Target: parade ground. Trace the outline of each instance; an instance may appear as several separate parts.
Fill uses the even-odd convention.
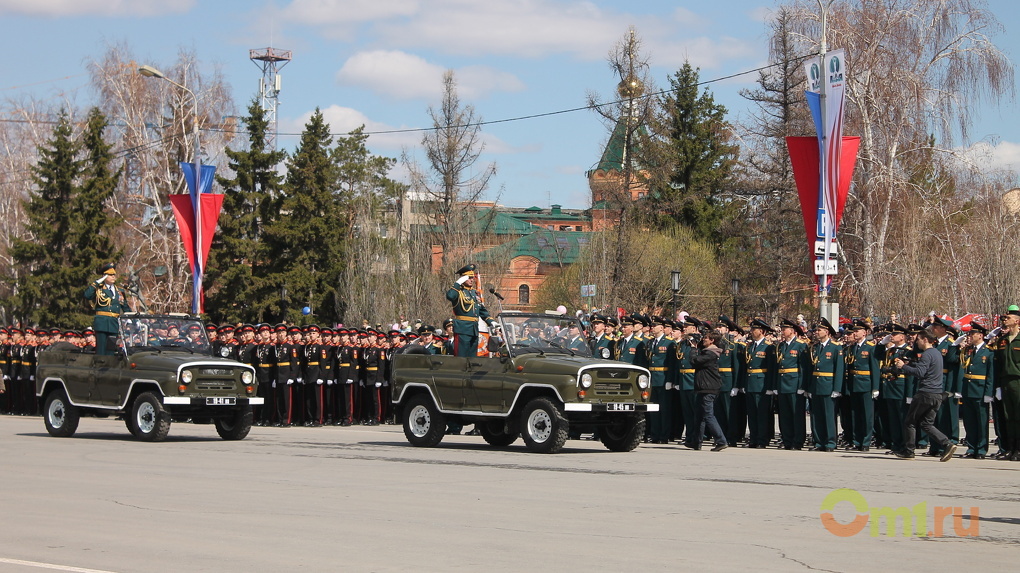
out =
[[[220,441],[213,427],[174,423],[166,443],[142,443],[131,437],[121,420],[83,418],[75,438],[50,438],[38,417],[1,416],[0,421],[0,499],[4,526],[0,541],[0,571],[240,571],[927,571],[1013,568],[1020,550],[1020,463],[984,460],[897,459],[880,451],[835,453],[731,448],[721,452],[691,451],[677,445],[643,445],[631,453],[611,453],[596,441],[573,440],[557,455],[528,454],[520,441],[506,449],[492,449],[476,436],[449,436],[435,449],[408,446],[399,425],[307,428],[254,428],[245,441]],[[904,536],[903,517],[911,533]]]

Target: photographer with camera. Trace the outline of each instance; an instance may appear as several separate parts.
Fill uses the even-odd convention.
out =
[[[699,338],[698,351],[690,358],[695,370],[694,390],[697,394],[697,421],[693,426],[693,433],[685,444],[688,448],[699,450],[707,427],[709,434],[714,440],[713,453],[728,448],[726,438],[714,414],[714,403],[723,384],[719,367],[719,359],[723,350],[717,345],[722,336],[717,332],[711,331]]]
[[[907,413],[904,427],[905,445],[903,450],[896,452],[896,456],[905,459],[913,459],[916,442],[916,429],[918,425],[927,433],[934,447],[939,447],[941,452],[940,461],[945,462],[951,459],[957,447],[935,426],[935,417],[944,399],[943,386],[943,355],[935,346],[939,338],[930,327],[916,335],[915,345],[922,355],[914,362],[908,363],[902,358],[894,359],[894,365],[906,374],[916,377],[917,392],[913,397]]]

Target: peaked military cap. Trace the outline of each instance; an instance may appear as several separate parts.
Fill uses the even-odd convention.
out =
[[[798,335],[802,336],[805,334],[803,329],[800,324],[795,321],[785,318],[780,321],[780,327],[788,327],[793,329]]]
[[[825,318],[821,317],[815,327],[815,329],[822,328],[826,329],[832,337],[837,335],[837,331],[829,321]]]
[[[773,328],[767,323],[761,319],[757,318],[751,320],[750,327],[753,328],[757,328],[761,329],[765,332],[774,332]]]
[[[469,264],[457,270],[457,274],[460,276],[475,276],[477,268],[475,264]]]

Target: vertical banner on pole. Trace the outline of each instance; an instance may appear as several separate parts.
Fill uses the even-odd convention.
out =
[[[196,186],[195,167],[193,163],[180,162],[189,191],[189,195],[179,194],[170,196],[171,201],[192,270],[193,292],[197,293],[197,313],[203,312],[204,296],[201,287],[205,266],[221,208],[223,199],[223,194],[212,194],[211,190],[215,172],[215,166],[202,164],[198,187]],[[196,247],[196,236],[200,236],[203,244]],[[201,222],[195,222],[196,210],[201,216]]]

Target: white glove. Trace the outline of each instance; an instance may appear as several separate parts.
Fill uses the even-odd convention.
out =
[[[985,396],[984,399],[984,403],[990,403],[993,401],[993,397],[991,396]]]
[[[907,398],[906,399],[906,404],[911,404],[913,398],[909,397]]]
[[[673,386],[672,383],[668,382],[666,382],[665,385],[665,390],[671,390]]]
[[[878,390],[874,390],[871,394],[873,399],[877,399],[879,395],[879,391]]]
[[[1002,399],[1002,389],[1001,387],[995,389],[995,399],[1001,401]]]
[[[35,380],[35,376],[34,375],[30,375],[29,379],[30,381],[34,381]]]
[[[321,379],[317,379],[316,382],[317,385],[322,385],[324,381],[320,378]]]
[[[730,396],[733,397],[737,396],[739,392],[739,389],[737,388],[732,388],[730,392]]]
[[[297,379],[296,377],[296,382],[299,384],[303,383],[303,378],[299,377]]]
[[[891,335],[886,335],[878,344],[883,346],[889,343],[891,339]]]
[[[346,384],[353,384],[353,379],[347,379],[346,382]]]
[[[292,379],[288,379],[287,381],[287,385],[292,385],[294,382],[294,380]]]
[[[10,381],[10,377],[8,375],[4,375],[3,378],[4,381]]]
[[[274,379],[271,383],[271,388],[275,389],[277,387],[277,383]]]
[[[768,395],[776,395],[779,393],[775,390],[766,390],[765,394]]]
[[[807,397],[805,398],[812,399],[813,397],[813,395],[814,394],[805,392],[804,395]]]
[[[466,282],[472,277],[466,275],[459,278],[458,278],[456,282],[458,285],[462,285]]]
[[[962,394],[960,393],[954,393],[954,398],[960,399],[961,397],[962,399]]]
[[[838,392],[834,392],[831,394],[831,398],[836,399],[834,398],[838,398],[842,395]]]
[[[332,385],[336,382],[334,380],[330,379],[329,378],[326,382],[327,385]]]
[[[796,394],[803,395],[805,394],[805,390],[803,389],[798,389]]]
[[[746,389],[744,388],[739,388],[739,392],[742,394],[746,393]]]
[[[376,388],[380,388],[382,386],[381,382],[376,382],[375,385]]]
[[[105,280],[105,276],[103,276],[96,280],[95,283],[98,285],[102,285]]]

